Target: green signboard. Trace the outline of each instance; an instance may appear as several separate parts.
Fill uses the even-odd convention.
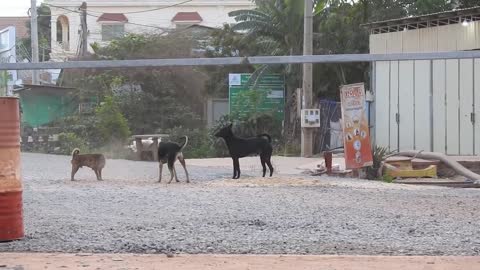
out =
[[[279,120],[284,120],[285,94],[285,80],[283,75],[273,74],[262,76],[254,90],[247,84],[252,74],[229,74],[229,101],[230,115],[234,117],[244,117],[253,113],[271,113]]]

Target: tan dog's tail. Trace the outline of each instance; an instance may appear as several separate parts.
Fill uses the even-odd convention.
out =
[[[80,149],[76,148],[72,151],[72,157],[73,157],[79,154],[80,153]]]

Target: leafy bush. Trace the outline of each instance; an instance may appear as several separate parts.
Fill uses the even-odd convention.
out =
[[[54,151],[58,154],[61,154],[70,155],[74,148],[79,148],[81,152],[87,152],[89,151],[87,142],[85,140],[78,136],[74,133],[60,133],[58,139],[58,150]]]
[[[367,178],[371,180],[377,179],[379,176],[377,175],[381,165],[382,161],[388,157],[392,152],[386,147],[374,146],[373,151],[372,149],[373,164],[374,165],[367,168]]]
[[[179,143],[183,143],[183,139],[179,139],[184,136],[188,136],[189,140],[187,145],[183,152],[186,158],[206,158],[215,156],[215,154],[212,137],[210,135],[207,129],[190,129],[183,127],[179,126],[171,129],[165,130],[170,136],[169,140]]]
[[[130,135],[130,131],[127,120],[125,118],[122,114],[118,106],[114,100],[112,96],[107,96],[105,99],[103,104],[96,109],[95,115],[98,121],[97,126],[98,133],[101,139],[101,145],[105,145],[110,143],[117,144],[121,144],[125,142]]]

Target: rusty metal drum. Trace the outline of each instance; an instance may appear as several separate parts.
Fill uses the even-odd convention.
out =
[[[20,165],[20,119],[19,102],[18,98],[12,97],[0,97],[0,241],[9,241],[24,238],[22,188]]]

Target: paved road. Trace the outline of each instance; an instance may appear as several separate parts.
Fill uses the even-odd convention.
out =
[[[168,185],[156,183],[157,167],[156,163],[119,160],[109,160],[104,175],[105,181],[97,182],[92,171],[83,168],[78,174],[78,181],[69,182],[69,157],[37,154],[23,154],[24,198],[26,234],[25,240],[0,244],[0,251],[73,252],[179,253],[270,254],[336,254],[359,255],[480,255],[480,190],[406,186],[367,181],[294,176],[290,175],[267,180],[251,177],[259,173],[246,166],[241,181],[230,180],[231,168],[220,163],[216,166],[189,166],[193,183],[188,185],[184,183]],[[185,179],[179,166],[180,179]]]

